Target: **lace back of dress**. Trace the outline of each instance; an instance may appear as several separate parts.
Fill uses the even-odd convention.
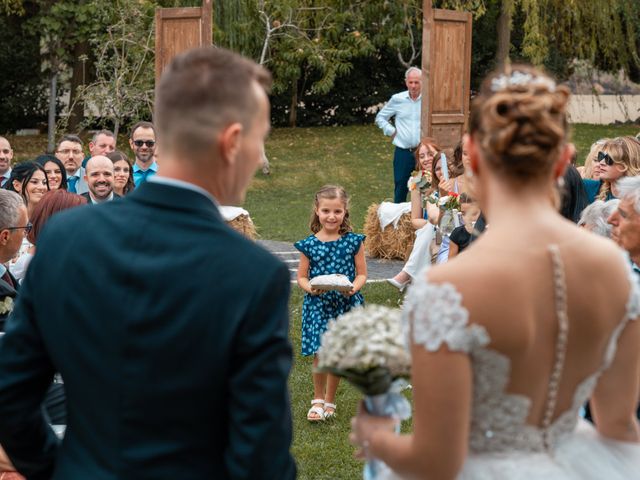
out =
[[[558,334],[556,339],[555,354],[555,359],[551,375],[549,381],[547,398],[542,423],[543,440],[545,448],[549,449],[551,447],[550,434],[550,429],[557,402],[557,397],[565,359],[569,325],[567,310],[567,293],[565,276],[563,262],[557,245],[551,245],[549,248],[553,268],[554,286],[555,306],[558,325]]]

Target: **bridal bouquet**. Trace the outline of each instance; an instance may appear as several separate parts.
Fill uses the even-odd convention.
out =
[[[431,173],[425,170],[420,170],[418,171],[413,171],[407,183],[407,186],[410,192],[411,191],[418,189],[422,194],[432,187],[431,186],[432,182]]]
[[[327,372],[346,379],[365,395],[365,405],[371,414],[383,416],[394,416],[402,420],[409,418],[412,411],[407,400],[400,392],[406,385],[404,379],[410,375],[411,358],[403,338],[400,317],[400,310],[376,305],[369,305],[361,308],[356,308],[330,322],[322,338],[322,345],[318,352],[318,371]],[[371,460],[364,466],[364,479],[374,479],[387,468],[381,461]]]

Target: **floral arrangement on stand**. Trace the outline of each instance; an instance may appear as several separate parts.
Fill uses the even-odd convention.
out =
[[[438,199],[429,199],[429,201],[438,205],[442,213],[440,219],[438,227],[443,236],[450,235],[453,229],[461,225],[460,218],[460,213],[461,209],[459,195],[458,193],[449,191],[446,196],[443,196]]]
[[[393,416],[403,421],[411,417],[411,408],[407,400],[400,392],[407,387],[406,379],[410,374],[411,358],[403,336],[400,310],[376,305],[369,305],[354,309],[330,322],[322,338],[322,345],[318,352],[318,371],[327,372],[346,379],[365,395],[365,404],[370,414],[384,416]],[[369,460],[366,464],[363,472],[365,480],[376,478],[389,469],[384,463],[377,460]]]

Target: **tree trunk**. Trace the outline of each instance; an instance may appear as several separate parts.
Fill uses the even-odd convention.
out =
[[[297,114],[298,94],[298,88],[297,81],[298,80],[294,81],[292,86],[293,88],[290,107],[289,118],[289,126],[293,128],[296,127]]]
[[[69,132],[78,132],[81,125],[84,119],[84,101],[77,99],[78,88],[86,84],[87,82],[85,67],[91,63],[88,62],[89,46],[88,41],[83,41],[75,45],[74,54],[74,58],[73,69],[70,88],[70,108],[68,125],[67,127]]]
[[[49,101],[48,124],[48,140],[47,153],[54,153],[55,143],[56,115],[57,84],[57,73],[54,69],[51,74],[50,83],[50,96]]]
[[[513,0],[502,0],[500,16],[499,16],[497,24],[497,39],[496,64],[498,66],[504,65],[509,59],[511,24],[512,26],[511,19],[513,12]]]

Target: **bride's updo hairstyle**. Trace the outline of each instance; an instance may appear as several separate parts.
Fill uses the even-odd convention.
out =
[[[568,135],[566,111],[569,94],[569,90],[564,86],[556,85],[555,81],[540,70],[524,65],[512,65],[488,76],[483,82],[479,95],[473,100],[470,116],[469,129],[491,168],[506,179],[520,184],[547,177],[557,159],[562,147],[566,143]]]

